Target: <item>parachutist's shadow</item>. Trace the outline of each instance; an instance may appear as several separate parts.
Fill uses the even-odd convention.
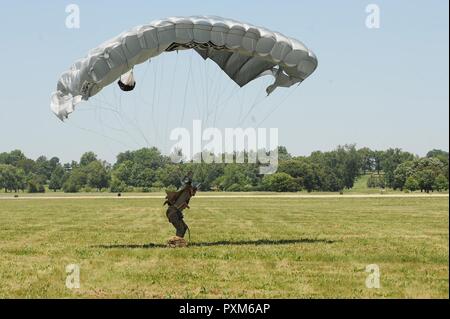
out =
[[[199,247],[222,246],[237,246],[252,245],[256,246],[269,245],[278,245],[301,244],[308,244],[319,243],[332,244],[337,241],[322,239],[312,239],[304,238],[302,239],[291,239],[271,240],[265,239],[255,240],[233,241],[202,242],[193,242],[189,244],[189,247]],[[95,248],[112,249],[141,249],[162,248],[166,248],[167,246],[163,244],[158,244],[150,243],[141,245],[137,244],[120,244],[106,245],[90,246]]]
[[[230,245],[230,246],[253,245],[282,245],[312,243],[324,243],[331,244],[335,242],[335,241],[323,239],[311,239],[306,238],[302,239],[292,239],[270,240],[266,239],[241,241],[228,241],[206,242],[195,242],[188,245],[191,246],[225,246]]]

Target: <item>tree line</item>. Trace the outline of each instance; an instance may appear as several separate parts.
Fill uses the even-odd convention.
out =
[[[448,190],[449,153],[441,150],[432,150],[423,158],[397,148],[380,151],[363,148],[357,149],[355,145],[345,145],[328,152],[316,151],[307,156],[292,156],[285,147],[278,147],[279,161],[278,171],[271,175],[259,175],[259,164],[229,164],[215,163],[211,164],[186,162],[187,163],[173,163],[169,157],[164,155],[156,148],[144,148],[133,151],[127,151],[119,154],[115,163],[111,164],[98,158],[94,152],[88,152],[82,155],[79,161],[63,163],[56,157],[49,158],[42,156],[34,160],[26,157],[21,150],[0,153],[0,188],[7,192],[25,192],[35,193],[49,191],[63,191],[69,193],[99,191],[122,192],[132,191],[149,192],[180,187],[182,177],[189,171],[194,172],[194,180],[201,183],[202,191],[272,191],[276,192],[319,191],[337,192],[352,188],[357,178],[362,175],[369,175],[367,183],[368,187],[428,192]]]

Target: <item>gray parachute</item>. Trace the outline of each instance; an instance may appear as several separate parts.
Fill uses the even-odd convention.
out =
[[[266,89],[268,95],[278,87],[289,87],[304,80],[315,71],[318,63],[316,56],[300,41],[266,29],[230,19],[208,16],[194,16],[192,17],[174,17],[156,21],[146,25],[138,26],[106,42],[89,52],[86,57],[74,63],[70,69],[61,75],[57,85],[57,90],[51,96],[51,110],[62,120],[73,112],[76,104],[93,96],[116,80],[123,91],[131,91],[136,84],[132,73],[133,67],[165,52],[188,49],[193,49],[205,59],[211,59],[236,83],[241,87],[262,75],[273,75],[275,82]]]

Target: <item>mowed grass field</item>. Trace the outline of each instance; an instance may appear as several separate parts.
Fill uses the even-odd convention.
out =
[[[165,242],[173,233],[172,226],[167,222],[161,199],[144,198],[140,199],[56,199],[0,200],[0,298],[359,298],[449,298],[449,212],[448,197],[412,198],[211,198],[206,197],[195,197],[191,202],[191,209],[186,211],[186,221],[191,229],[191,246],[183,249],[170,249],[165,247]],[[66,289],[66,268],[67,264],[79,264],[81,289]],[[378,264],[380,271],[380,289],[368,289],[365,284],[368,274],[365,270],[368,264]]]

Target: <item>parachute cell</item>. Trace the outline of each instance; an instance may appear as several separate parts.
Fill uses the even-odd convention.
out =
[[[86,57],[78,61],[67,71],[61,75],[57,85],[57,91],[52,94],[51,109],[62,120],[74,111],[76,104],[95,95],[105,87],[119,79],[118,83],[123,91],[133,90],[135,83],[132,72],[133,67],[166,52],[189,49],[194,50],[205,59],[211,59],[236,83],[241,87],[261,76],[271,74],[276,80],[266,90],[269,95],[278,87],[289,87],[304,80],[313,73],[317,66],[317,58],[304,44],[299,41],[269,30],[234,20],[207,16],[196,16],[192,17],[176,17],[155,21],[149,24],[136,27],[129,31],[125,32],[90,51]]]

